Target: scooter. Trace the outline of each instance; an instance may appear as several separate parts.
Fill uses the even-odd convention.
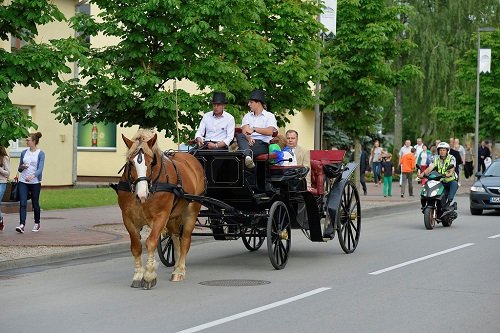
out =
[[[427,230],[433,229],[436,223],[440,223],[445,227],[449,227],[458,216],[456,211],[457,209],[456,203],[450,205],[445,188],[442,181],[446,176],[434,170],[429,175],[425,176],[428,180],[422,188],[421,195],[422,212],[424,215],[424,224]]]

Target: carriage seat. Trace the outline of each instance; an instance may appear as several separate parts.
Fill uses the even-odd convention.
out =
[[[324,166],[330,164],[341,163],[345,155],[346,150],[311,150],[310,153],[311,175],[311,185],[310,192],[315,196],[319,196],[324,194],[325,190],[324,191],[325,175]]]

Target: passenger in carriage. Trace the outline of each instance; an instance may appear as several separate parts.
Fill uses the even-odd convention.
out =
[[[212,100],[213,111],[205,113],[201,121],[198,129],[195,135],[197,145],[204,149],[227,150],[234,137],[235,121],[233,116],[224,110],[226,103],[227,105],[226,95],[222,92],[214,92]]]
[[[245,156],[245,164],[247,168],[251,169],[255,167],[253,156],[268,153],[269,149],[269,142],[271,141],[273,133],[278,130],[275,115],[266,110],[265,97],[264,91],[260,90],[254,90],[249,97],[248,105],[251,111],[245,115],[242,120],[242,133],[239,133],[236,137],[239,149],[244,151]]]
[[[298,145],[298,131],[291,129],[286,131],[286,136],[287,144],[284,150],[290,152],[293,160],[287,165],[298,165],[305,166],[311,169],[310,158],[310,151],[309,151]],[[306,176],[307,187],[311,189],[311,172],[308,172]]]

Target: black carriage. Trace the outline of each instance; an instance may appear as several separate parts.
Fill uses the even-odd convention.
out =
[[[244,245],[249,251],[257,251],[267,239],[268,256],[275,269],[282,269],[286,266],[291,244],[291,229],[301,229],[304,235],[314,242],[325,242],[334,238],[336,232],[342,249],[346,253],[353,253],[358,244],[361,228],[361,210],[358,192],[351,178],[357,164],[342,162],[345,152],[340,150],[318,151],[311,151],[311,178],[312,188],[307,188],[305,177],[309,169],[301,166],[288,167],[275,165],[277,156],[269,153],[255,157],[256,169],[249,170],[245,168],[245,157],[241,151],[226,151],[198,150],[195,155],[204,167],[207,183],[207,190],[204,196],[185,195],[186,199],[200,202],[203,206],[198,218],[197,227],[207,231],[193,233],[194,236],[212,236],[217,240],[233,240],[241,238]],[[158,245],[159,259],[167,266],[173,266],[175,262],[173,243],[169,235],[161,235]]]

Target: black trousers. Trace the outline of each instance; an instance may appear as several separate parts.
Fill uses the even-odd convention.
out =
[[[250,156],[254,157],[258,155],[268,153],[269,151],[269,144],[261,140],[255,140],[254,144],[251,147],[249,144],[245,134],[241,133],[237,134],[236,138],[238,145],[238,149],[244,151],[245,156]]]

